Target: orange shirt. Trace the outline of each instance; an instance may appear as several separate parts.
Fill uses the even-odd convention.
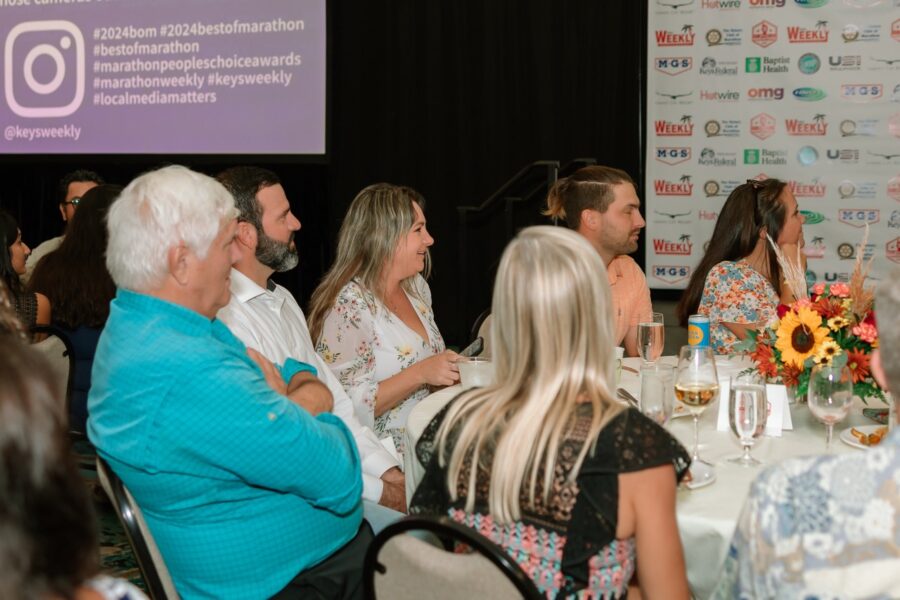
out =
[[[608,280],[611,291],[616,341],[617,345],[621,345],[630,327],[636,326],[640,321],[649,318],[652,311],[652,307],[649,288],[643,271],[631,257],[626,255],[620,255],[613,259],[607,267]]]

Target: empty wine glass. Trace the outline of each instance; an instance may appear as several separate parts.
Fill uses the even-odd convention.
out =
[[[757,374],[741,374],[730,377],[729,398],[729,420],[730,428],[741,444],[743,450],[741,455],[727,460],[746,466],[755,466],[762,463],[751,456],[751,449],[756,441],[764,432],[769,412],[765,384]]]
[[[648,317],[648,319],[638,323],[637,332],[638,352],[642,360],[646,364],[655,364],[663,350],[664,340],[664,317],[662,313],[651,313]]]
[[[834,424],[842,421],[847,417],[852,403],[853,391],[852,374],[848,366],[838,367],[830,365],[818,365],[813,368],[810,375],[807,398],[810,411],[816,419],[825,424],[826,430],[826,453],[830,452]]]
[[[673,409],[674,366],[666,364],[650,364],[641,366],[641,384],[640,409],[642,413],[662,426],[666,425],[671,417]]]
[[[719,385],[713,352],[710,347],[684,346],[680,350],[675,383],[675,397],[687,406],[693,417],[694,431],[694,446],[691,454],[692,462],[690,470],[694,485],[701,485],[705,482],[711,482],[715,477],[715,471],[710,463],[699,457],[699,417],[708,405],[718,397]]]

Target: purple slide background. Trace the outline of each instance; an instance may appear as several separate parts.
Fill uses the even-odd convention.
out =
[[[39,6],[0,7],[0,125],[0,154],[93,153],[154,154],[321,154],[325,153],[326,87],[326,0],[89,0],[83,3]],[[94,89],[94,77],[127,78],[131,73],[110,74],[94,73],[94,61],[121,62],[214,57],[287,55],[293,51],[303,58],[300,66],[219,69],[220,74],[264,74],[280,70],[293,76],[287,88],[281,84],[210,88],[207,79],[210,71],[187,71],[203,76],[203,87],[159,87],[160,93],[216,92],[215,103],[94,106],[94,94],[152,94],[153,88],[110,90]],[[64,106],[75,96],[75,46],[59,49],[66,65],[66,76],[56,91],[45,95],[31,93],[24,79],[23,61],[32,47],[44,43],[60,48],[62,31],[23,32],[13,41],[13,69],[7,74],[5,53],[9,34],[19,22],[65,20],[80,28],[84,41],[84,97],[78,109],[66,117],[25,117],[14,113],[7,101],[7,76],[11,76],[17,103],[30,107]],[[95,27],[158,27],[168,24],[260,22],[276,19],[304,20],[304,31],[148,38],[101,41],[93,39]],[[151,56],[94,57],[95,44],[165,43],[175,41],[200,43],[198,53]],[[36,81],[46,84],[57,73],[53,61],[45,55],[34,60],[32,68]],[[179,77],[184,71],[170,71],[165,73],[141,72],[142,77]],[[36,139],[50,134],[48,128],[57,129],[70,138]],[[35,139],[22,139],[31,134]]]

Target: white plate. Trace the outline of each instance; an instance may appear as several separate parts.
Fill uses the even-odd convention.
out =
[[[868,446],[861,443],[859,441],[851,432],[851,428],[846,428],[841,433],[839,437],[842,442],[852,447],[862,449],[868,449],[877,446]],[[855,427],[856,430],[867,435],[873,433],[877,430],[887,426],[881,425],[865,425]],[[882,438],[882,443],[884,439]]]
[[[673,402],[673,413],[671,418],[689,417],[691,414],[687,406],[678,400],[676,398]]]

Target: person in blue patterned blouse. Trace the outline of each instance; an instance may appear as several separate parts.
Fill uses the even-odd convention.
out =
[[[129,184],[108,212],[107,266],[118,290],[96,352],[89,398],[88,436],[137,500],[182,598],[359,598],[362,560],[371,532],[362,520],[360,459],[352,435],[340,419],[330,414],[331,394],[315,377],[314,368],[290,359],[277,367],[245,346],[214,316],[229,300],[229,273],[241,253],[234,242],[237,214],[232,196],[215,180],[177,165],[144,174]]]
[[[738,523],[714,598],[900,598],[900,451],[900,428],[895,428],[876,447],[847,454],[792,459],[766,469],[754,482]],[[895,270],[876,292],[880,346],[871,357],[871,372],[885,389],[900,390],[900,303],[900,270]]]

